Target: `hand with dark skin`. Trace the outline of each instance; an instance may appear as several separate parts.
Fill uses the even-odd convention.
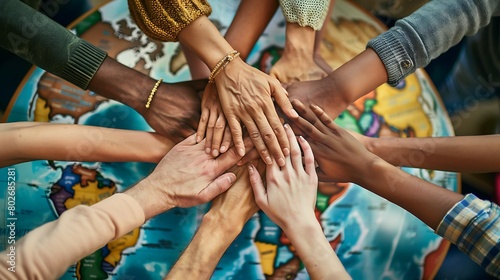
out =
[[[171,84],[167,83],[160,84],[157,91],[154,96],[149,109],[144,108],[148,98],[156,82],[157,81],[133,69],[126,67],[110,57],[107,57],[89,84],[89,88],[99,94],[108,98],[116,100],[129,106],[141,114],[155,131],[164,136],[177,143],[196,132],[197,125],[200,118],[200,107],[201,101],[199,96],[199,92],[203,91],[208,80],[191,81]],[[132,83],[125,83],[122,81],[135,81]]]
[[[353,182],[378,195],[400,206],[418,218],[432,228],[436,229],[440,222],[449,210],[458,202],[463,199],[463,195],[456,193],[413,176],[390,164],[369,151],[348,132],[334,123],[332,119],[318,106],[312,105],[308,108],[296,100],[292,102],[301,117],[293,121],[293,127],[298,128],[294,133],[299,133],[307,139],[314,153],[318,166],[318,177],[332,181],[338,181]]]

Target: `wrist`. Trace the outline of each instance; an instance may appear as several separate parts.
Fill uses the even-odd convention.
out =
[[[132,108],[138,112],[142,112],[149,93],[153,87],[156,81],[149,77],[131,68],[125,66],[110,57],[106,57],[106,58],[101,66],[90,82],[88,88],[91,90],[104,97],[118,101]],[[131,83],[125,83],[122,81],[134,81]]]
[[[307,26],[303,27],[296,23],[287,22],[286,27],[286,34],[285,47],[284,52],[288,52],[298,54],[305,54],[310,57],[313,57],[314,50],[315,30]]]
[[[243,219],[236,217],[231,217],[223,213],[211,209],[211,210],[207,212],[204,216],[202,220],[202,224],[206,227],[215,231],[223,233],[221,235],[226,237],[224,238],[235,238],[242,231],[243,227],[248,219]]]
[[[161,191],[161,188],[159,188],[154,180],[151,180],[147,177],[134,186],[126,191],[125,193],[135,199],[141,206],[144,212],[145,218],[147,220],[157,215],[167,211],[175,207],[165,199],[165,193]]]
[[[296,236],[299,237],[304,235],[301,233],[313,232],[319,229],[322,233],[322,229],[313,211],[309,211],[311,212],[305,213],[297,217],[293,217],[293,219],[284,219],[285,221],[284,225],[279,225],[286,234],[291,240]]]
[[[199,58],[212,70],[219,61],[224,58],[227,54],[233,50],[231,46],[224,38],[212,22],[205,16],[200,16],[180,31],[178,35],[178,38],[181,43],[189,48],[196,53]],[[193,40],[194,37],[198,40]],[[200,42],[204,42],[201,45]]]
[[[365,188],[370,190],[370,186],[376,182],[383,182],[383,180],[374,178],[376,177],[381,178],[385,178],[387,170],[393,168],[393,166],[377,156],[372,154],[369,159],[363,161],[365,166],[359,167],[359,171],[356,178],[354,178],[353,182]]]

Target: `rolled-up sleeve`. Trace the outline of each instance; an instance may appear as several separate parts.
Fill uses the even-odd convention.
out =
[[[473,1],[467,0],[437,0],[431,1],[409,16],[396,22],[395,26],[386,32],[369,41],[367,47],[371,48],[377,53],[384,64],[388,74],[388,84],[395,86],[408,75],[412,73],[418,68],[427,66],[430,62],[456,44],[466,35],[473,35],[481,28],[489,24],[492,16],[498,16],[500,12],[500,1],[496,0]]]
[[[497,278],[500,278],[500,209],[498,205],[478,198],[472,194],[469,194],[461,201],[456,204],[446,215],[436,229],[436,233],[445,238],[457,246],[460,250],[466,254],[475,262],[485,269],[487,273]]]
[[[207,16],[211,14],[211,8],[207,1],[203,0],[128,0],[129,9],[132,18],[141,30],[149,37],[156,40],[165,41],[177,41],[178,34],[182,29],[201,16]]]

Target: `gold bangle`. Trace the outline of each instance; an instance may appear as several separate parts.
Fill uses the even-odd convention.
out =
[[[146,104],[145,106],[147,110],[149,108],[152,100],[159,86],[163,80],[164,79],[159,79],[156,83],[151,91]]]
[[[214,83],[214,80],[221,70],[225,68],[229,63],[240,55],[239,51],[233,50],[220,60],[213,69],[209,77],[209,83]]]

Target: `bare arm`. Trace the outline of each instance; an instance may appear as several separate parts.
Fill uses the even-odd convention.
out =
[[[249,183],[248,173],[244,167],[233,169],[239,176],[237,180],[230,189],[213,200],[210,211],[205,215],[200,226],[193,239],[174,266],[167,275],[165,279],[209,279],[223,254],[241,231],[244,225],[258,209],[254,199],[253,193]]]
[[[350,104],[360,97],[374,89],[387,81],[387,74],[384,65],[376,53],[371,49],[367,49],[360,54],[331,73],[326,77],[320,80],[295,83],[286,88],[290,95],[290,99],[297,99],[307,105],[314,104],[319,106],[324,109],[327,114],[333,118],[337,117]],[[362,83],[352,77],[364,77]]]
[[[314,156],[308,143],[301,137],[300,146],[291,128],[285,124],[285,129],[291,145],[291,154],[286,157],[287,163],[282,169],[275,163],[266,167],[266,189],[261,178],[252,165],[248,167],[257,205],[282,229],[290,240],[304,264],[311,279],[351,279],[336,254],[329,244],[315,215],[314,208],[317,193],[318,179],[315,169]],[[301,147],[305,158],[302,160]]]
[[[0,150],[1,167],[27,161],[41,159],[54,160],[122,162],[127,161],[157,162],[172,148],[173,143],[166,138],[154,133],[114,129],[89,126],[58,124],[36,123],[8,123],[0,125],[0,142],[6,143],[6,147],[11,148]]]
[[[241,53],[242,59],[246,60],[250,52],[272,18],[278,7],[278,1],[260,0],[242,0],[239,6],[235,16],[230,26],[225,35],[226,39],[233,48]],[[241,36],[242,32],[244,32],[245,36]]]
[[[309,139],[317,161],[319,165],[319,175],[326,179],[344,182],[353,182],[360,185],[370,191],[383,197],[407,210],[435,230],[440,222],[449,210],[458,202],[463,199],[463,195],[451,191],[435,185],[411,175],[388,163],[368,151],[346,131],[334,123],[332,119],[317,106],[311,106],[312,111],[295,101],[294,105],[303,117],[294,123],[303,135]]]
[[[438,138],[370,138],[364,137],[363,141],[368,150],[390,163],[397,166],[405,166],[438,170],[478,173],[485,172],[495,172],[500,170],[500,135],[487,135],[483,136],[442,137]]]

